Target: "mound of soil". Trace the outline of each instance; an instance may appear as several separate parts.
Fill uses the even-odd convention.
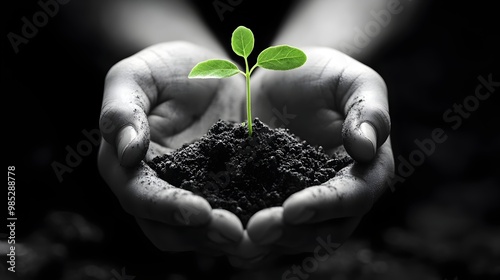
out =
[[[208,133],[198,140],[192,143],[184,145],[173,153],[155,157],[149,164],[157,173],[159,177],[177,187],[188,190],[205,198],[213,208],[222,208],[232,212],[238,216],[245,225],[253,214],[262,209],[275,206],[281,206],[286,199],[294,193],[310,186],[321,184],[335,176],[337,171],[354,161],[345,153],[331,157],[324,152],[322,146],[316,147],[308,144],[292,134],[285,128],[272,129],[256,118],[254,122],[254,133],[249,138],[247,127],[239,123],[232,123],[221,120],[212,126]]]

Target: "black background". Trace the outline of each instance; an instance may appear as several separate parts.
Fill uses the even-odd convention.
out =
[[[500,191],[498,158],[500,154],[499,144],[498,89],[454,131],[443,119],[443,113],[475,92],[479,76],[487,77],[490,73],[495,81],[500,81],[499,64],[498,24],[494,24],[495,9],[481,0],[466,5],[450,1],[429,4],[413,27],[386,46],[375,56],[364,62],[379,72],[388,84],[393,130],[391,135],[395,157],[407,158],[416,147],[413,140],[429,138],[433,129],[443,128],[449,138],[403,183],[397,184],[395,192],[388,192],[365,218],[353,237],[364,242],[374,257],[384,259],[388,264],[414,262],[419,264],[417,271],[423,275],[433,275],[441,279],[487,279],[500,275],[499,212]],[[126,268],[127,274],[146,280],[158,274],[165,279],[183,279],[198,275],[216,275],[223,279],[236,272],[223,258],[212,259],[184,253],[174,255],[159,252],[142,234],[132,218],[124,212],[97,172],[96,163],[97,146],[92,146],[91,154],[82,158],[82,162],[59,181],[51,166],[55,162],[65,163],[68,147],[75,149],[80,142],[87,140],[81,131],[97,129],[105,74],[111,65],[134,52],[113,55],[99,46],[99,35],[69,33],[66,20],[79,0],[74,0],[61,7],[60,12],[15,54],[7,38],[9,32],[20,34],[23,16],[30,18],[39,8],[35,1],[11,1],[2,10],[3,25],[2,40],[2,88],[4,115],[4,137],[5,166],[16,166],[17,241],[24,244],[33,258],[18,256],[18,275],[40,279],[113,279],[111,271]],[[200,5],[200,12],[222,41],[239,25],[251,26],[258,39],[256,49],[262,49],[267,46],[286,11],[282,7],[289,1],[275,1],[277,9],[256,1],[244,1],[220,21],[209,0]],[[374,274],[358,272],[346,279],[378,279]],[[3,260],[0,269],[6,270]]]

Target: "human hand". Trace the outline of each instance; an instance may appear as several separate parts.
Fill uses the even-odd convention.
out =
[[[155,173],[145,162],[158,155],[166,153],[202,136],[219,119],[234,121],[241,119],[242,96],[233,92],[244,87],[243,80],[230,78],[221,80],[188,80],[187,76],[191,69],[197,62],[221,56],[192,44],[183,42],[170,42],[152,46],[132,56],[121,61],[111,68],[106,77],[100,123],[103,139],[98,156],[99,172],[127,212],[134,216],[147,237],[161,250],[170,251],[198,251],[211,254],[222,254],[241,240],[244,232],[241,222],[234,214],[222,209],[212,209],[206,200],[185,190],[179,189],[158,178]]]
[[[306,64],[300,68],[288,72],[262,71],[254,73],[252,88],[253,92],[254,115],[272,126],[286,124],[290,131],[312,144],[320,145],[329,151],[342,144],[348,153],[356,162],[340,171],[333,179],[318,186],[313,186],[292,195],[284,202],[283,206],[265,209],[255,214],[247,225],[248,243],[253,244],[254,252],[252,258],[245,260],[233,257],[232,262],[244,267],[260,264],[281,254],[308,252],[317,252],[319,237],[333,250],[350,236],[360,221],[387,187],[386,181],[394,168],[394,163],[389,136],[390,130],[390,122],[386,87],[384,81],[375,71],[342,53],[329,48],[309,48],[304,50],[309,58]]]

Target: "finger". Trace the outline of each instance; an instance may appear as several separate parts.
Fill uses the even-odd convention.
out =
[[[294,225],[308,223],[314,223],[331,219],[356,216],[365,214],[371,208],[373,201],[373,193],[364,181],[351,175],[338,175],[322,185],[310,187],[294,194],[287,199],[283,204],[284,210],[284,222]]]
[[[356,161],[363,162],[368,162],[374,158],[378,147],[384,143],[389,135],[391,126],[390,119],[386,85],[382,78],[372,69],[362,64],[357,63],[349,65],[342,74],[341,79],[346,80],[338,87],[338,93],[345,94],[346,97],[338,100],[344,100],[341,105],[344,111],[345,119],[342,129],[343,144],[347,151]]]
[[[217,209],[212,211],[212,218],[209,224],[200,227],[174,226],[146,219],[137,218],[138,223],[146,235],[157,248],[164,251],[170,251],[174,252],[185,251],[196,251],[208,254],[215,255],[222,253],[237,245],[243,237],[243,227],[235,215],[227,211]]]
[[[280,238],[283,234],[283,207],[273,207],[261,210],[253,215],[248,222],[247,226],[247,230],[249,238],[254,242],[260,245],[268,245],[273,243]]]
[[[103,100],[100,119],[100,128],[104,139],[109,143],[114,146],[120,162],[124,166],[133,166],[139,163],[146,153],[149,143],[149,126],[147,117],[151,104],[151,100],[155,100],[157,93],[156,85],[151,75],[151,71],[145,61],[140,59],[136,56],[132,56],[118,63],[111,68],[106,77],[105,83]]]
[[[349,168],[345,170],[345,173],[361,179],[369,184],[370,188],[374,193],[374,199],[377,200],[388,188],[392,186],[392,182],[394,178],[395,166],[393,153],[390,138],[388,138],[382,146],[380,146],[375,157],[371,162],[363,164],[364,163],[355,163]]]
[[[328,240],[329,248],[336,249],[344,241],[349,237],[359,223],[360,217],[352,218],[345,218],[330,220],[318,223],[302,225],[293,225],[284,222],[283,215],[283,207],[274,207],[276,208],[265,209],[258,212],[249,221],[247,230],[250,238],[255,244],[272,246],[273,251],[279,251],[285,253],[312,252],[317,247],[318,243],[327,244],[322,240]]]
[[[229,249],[228,254],[228,259],[231,264],[236,267],[241,268],[247,268],[251,267],[266,258],[270,252],[269,247],[256,244],[249,238],[247,231],[244,231],[244,235],[239,244],[235,247]]]
[[[238,243],[243,239],[244,233],[244,229],[242,224],[239,218],[234,214],[226,210],[222,209],[212,209],[212,218],[208,228],[209,229],[208,234],[209,239],[216,243],[225,244],[234,244]]]
[[[388,186],[388,181],[394,169],[394,162],[389,138],[380,148],[375,158],[369,164],[359,163],[355,162],[352,166],[342,169],[335,177],[321,185],[307,188],[290,196],[283,204],[283,216],[285,223],[294,225],[319,222],[339,218],[360,216],[368,212],[376,200]]]
[[[188,191],[176,188],[157,177],[156,173],[147,165],[143,162],[138,166],[134,168],[127,168],[120,165],[112,146],[108,143],[103,141],[100,147],[98,165],[100,173],[113,192],[117,197],[125,211],[136,217],[152,220],[172,225],[183,225],[194,226],[207,224],[211,218],[211,208],[208,202],[203,198]]]

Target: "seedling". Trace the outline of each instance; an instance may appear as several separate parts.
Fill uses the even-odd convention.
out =
[[[246,81],[246,103],[248,130],[249,136],[252,136],[251,92],[250,85],[250,77],[254,70],[258,67],[271,70],[289,70],[300,67],[306,62],[307,58],[304,52],[294,47],[286,45],[272,46],[262,51],[258,56],[256,64],[249,69],[248,58],[254,47],[254,36],[251,30],[243,26],[240,26],[233,31],[231,42],[232,50],[239,56],[243,57],[245,62],[245,71],[240,70],[237,65],[228,60],[216,59],[212,59],[201,62],[194,66],[187,78],[198,78],[202,79],[219,78],[225,78],[230,77],[239,73],[245,77]]]

